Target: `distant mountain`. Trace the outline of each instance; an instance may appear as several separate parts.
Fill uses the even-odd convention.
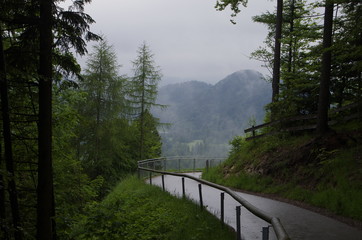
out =
[[[264,81],[262,75],[258,72],[251,70],[244,70],[233,73],[214,85],[209,84],[197,81],[193,81],[168,85],[160,88],[157,103],[161,104],[168,105],[168,109],[154,111],[154,115],[159,118],[162,123],[171,123],[171,127],[160,130],[163,139],[164,151],[164,155],[194,155],[225,156],[228,150],[228,141],[237,135],[243,135],[243,130],[248,127],[248,121],[254,117],[259,124],[264,116],[264,106],[271,101],[271,88],[270,84]]]
[[[173,77],[163,77],[160,83],[159,82],[159,87],[163,87],[168,85],[173,84],[185,82],[191,81],[192,79],[181,78]]]

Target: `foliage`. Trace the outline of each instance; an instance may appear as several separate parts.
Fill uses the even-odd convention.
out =
[[[320,26],[316,23],[320,19],[314,8],[314,4],[307,4],[306,1],[299,0],[297,1],[285,1],[283,26],[282,31],[283,38],[281,40],[281,78],[279,100],[268,105],[267,109],[271,110],[276,119],[283,117],[315,112],[317,108],[316,99],[318,88],[320,65],[320,47],[317,47],[321,40],[321,35]],[[253,58],[263,61],[268,69],[271,69],[273,65],[274,37],[275,13],[268,12],[253,18],[255,22],[263,23],[268,26],[269,32],[265,41],[265,46],[260,48],[252,53]]]
[[[60,239],[68,239],[70,230],[77,221],[77,218],[84,213],[85,206],[90,203],[99,199],[103,183],[103,179],[99,177],[91,181],[85,173],[77,156],[76,148],[73,147],[74,139],[78,136],[76,135],[80,117],[74,105],[80,102],[84,101],[85,95],[77,90],[69,89],[61,91],[55,86],[55,93],[53,106],[54,122],[53,134],[54,138],[53,156],[54,162],[54,182],[56,209],[56,216],[57,234]]]
[[[359,152],[361,138],[360,134],[361,126],[357,124],[358,120],[338,126],[334,129],[339,131],[324,138],[311,135],[299,136],[285,136],[281,138],[270,136],[251,141],[245,141],[238,136],[231,142],[233,147],[228,159],[220,166],[203,173],[203,178],[222,185],[257,192],[270,193],[286,198],[300,201],[326,209],[333,213],[362,221],[361,193],[361,166],[359,162]]]
[[[161,72],[158,66],[155,66],[154,57],[146,43],[143,43],[139,48],[137,54],[138,54],[136,58],[133,62],[133,76],[130,83],[129,90],[130,100],[133,105],[134,109],[136,115],[141,115],[142,111],[148,110],[149,111],[151,107],[160,106],[155,103],[157,95],[157,90],[158,82],[161,80],[162,76]]]
[[[188,200],[182,199],[177,199],[166,193],[157,187],[147,185],[134,177],[128,177],[120,182],[120,183],[101,203],[89,207],[87,215],[78,225],[72,236],[77,239],[115,239],[136,240],[156,239],[160,240],[167,239],[234,239],[234,233],[226,228],[222,228],[220,223],[216,218],[206,211],[200,211],[200,207]]]
[[[237,136],[233,138],[229,143],[231,146],[230,155],[236,154],[236,153],[240,152],[240,151],[242,147],[243,141],[244,143],[244,138],[240,136]]]
[[[74,56],[70,51],[70,47],[74,47],[76,53],[82,54],[86,52],[86,41],[98,39],[98,36],[89,31],[89,25],[95,21],[83,11],[84,4],[90,2],[89,0],[72,2],[73,8],[66,11],[58,6],[59,1],[10,1],[4,0],[0,9],[1,22],[0,33],[2,37],[2,43],[6,71],[1,71],[9,82],[10,124],[10,130],[12,134],[12,145],[15,173],[12,179],[16,182],[17,188],[14,192],[18,194],[20,214],[20,221],[19,228],[26,239],[35,239],[36,212],[43,204],[37,205],[37,201],[44,192],[40,190],[38,196],[36,189],[40,189],[38,182],[39,176],[44,176],[43,172],[52,177],[51,165],[44,171],[37,157],[46,151],[38,153],[39,149],[40,136],[44,133],[48,133],[46,144],[50,155],[50,148],[51,128],[46,131],[41,131],[43,124],[39,109],[41,103],[50,110],[51,87],[48,83],[47,92],[48,101],[41,101],[39,88],[44,72],[40,54],[45,48],[39,48],[42,38],[40,23],[46,23],[48,27],[49,39],[53,38],[53,42],[48,41],[48,57],[43,63],[48,66],[47,78],[52,74],[51,68],[53,67],[54,82],[57,87],[66,88],[74,84],[61,76],[79,75],[80,67],[76,62]],[[6,215],[1,214],[1,218],[5,218],[5,224],[9,223],[11,218],[16,218],[13,203],[8,204],[6,200],[0,209],[6,209]],[[48,19],[52,18],[52,21],[40,21],[41,16],[40,3],[49,3]],[[2,230],[7,229],[10,239],[21,239],[13,233],[14,227],[10,225],[2,226]],[[52,179],[45,181],[39,181],[47,184],[49,191],[52,187]],[[47,194],[47,206],[52,206],[51,194]],[[48,157],[44,163],[52,162]],[[1,173],[5,167],[1,163]],[[13,197],[10,202],[15,202]],[[52,111],[48,111],[48,117]],[[50,3],[53,7],[52,13]],[[51,221],[48,217],[47,222]],[[51,32],[50,27],[53,27]]]
[[[154,157],[160,154],[160,138],[156,129],[159,124],[157,119],[156,119],[151,115],[150,110],[155,107],[164,108],[165,106],[156,103],[158,82],[160,81],[162,76],[159,67],[155,66],[153,56],[147,44],[145,42],[139,47],[137,59],[132,62],[134,67],[133,71],[134,75],[130,80],[128,84],[128,98],[130,105],[132,108],[132,114],[135,118],[137,122],[136,126],[138,127],[139,132],[138,137],[139,159],[145,159]],[[145,135],[148,127],[149,134]]]
[[[101,175],[105,180],[105,186],[109,187],[116,182],[124,174],[135,169],[135,160],[133,152],[134,147],[132,145],[135,141],[134,136],[132,133],[135,129],[125,117],[129,109],[126,103],[125,92],[126,79],[118,75],[118,66],[116,57],[113,48],[108,44],[106,40],[102,40],[94,49],[88,60],[87,65],[83,79],[80,83],[80,91],[85,95],[84,100],[77,103],[77,107],[80,115],[80,119],[78,129],[78,137],[76,143],[78,150],[78,157],[87,173],[93,179]]]
[[[322,42],[322,27],[320,24],[322,17],[318,12],[321,6],[321,2],[308,2],[304,0],[289,1],[284,1],[283,22],[281,54],[281,77],[279,101],[267,105],[267,110],[273,112],[273,119],[283,118],[287,116],[316,113],[318,105],[319,82],[321,78],[321,57],[323,52],[331,50],[332,54],[332,70],[330,90],[331,98],[328,104],[341,106],[353,102],[359,101],[360,97],[361,87],[357,82],[360,81],[361,69],[358,63],[360,60],[360,47],[358,33],[362,32],[359,27],[361,4],[354,1],[341,1],[335,4],[333,38],[333,46],[329,49],[323,49]],[[268,27],[269,31],[265,41],[265,45],[252,53],[252,57],[265,63],[265,67],[271,69],[273,65],[274,39],[275,13],[268,12],[254,17],[254,21],[264,24]]]
[[[143,140],[144,138],[143,146],[144,144],[143,150],[144,158],[148,159],[153,158],[157,158],[161,156],[161,152],[162,144],[161,138],[158,132],[157,128],[160,124],[157,118],[153,117],[151,113],[147,110],[146,110],[144,114],[144,120],[143,125],[144,123],[143,129],[144,133]],[[137,130],[141,128],[140,126],[141,122],[140,119],[137,119],[134,124]],[[142,138],[140,136],[141,132],[137,131],[136,134],[137,132],[136,138],[138,139]]]
[[[226,9],[229,5],[233,13],[231,15],[232,18],[238,16],[236,15],[240,12],[239,5],[242,4],[245,8],[246,6],[248,1],[246,0],[217,0],[215,7],[218,11],[222,11]],[[229,20],[234,24],[236,23],[233,19]]]
[[[343,2],[336,7],[336,16],[334,28],[334,45],[332,48],[332,72],[331,87],[332,97],[331,102],[339,106],[346,102],[360,100],[361,94],[361,78],[362,66],[361,61],[362,52],[361,37],[360,35],[362,31],[361,23],[362,5],[356,1],[341,1]]]

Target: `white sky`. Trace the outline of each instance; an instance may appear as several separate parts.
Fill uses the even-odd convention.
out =
[[[250,53],[262,45],[267,33],[266,27],[260,24],[252,22],[251,17],[262,13],[267,10],[273,11],[277,1],[263,0],[253,0],[249,2],[247,8],[242,8],[236,19],[237,25],[230,24],[230,11],[218,12],[214,7],[216,0],[93,0],[91,4],[86,6],[85,12],[89,14],[95,19],[96,23],[92,25],[91,30],[96,33],[103,34],[114,48],[119,62],[122,66],[119,73],[131,75],[132,66],[131,61],[135,59],[138,47],[145,41],[150,47],[157,65],[161,67],[164,77],[167,81],[196,80],[215,83],[233,72],[244,69],[251,69],[266,73],[266,69],[261,67],[261,62],[249,59]],[[85,59],[79,61],[84,68]]]

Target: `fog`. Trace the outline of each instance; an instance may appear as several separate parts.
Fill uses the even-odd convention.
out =
[[[252,22],[251,17],[267,10],[274,11],[275,1],[250,1],[247,8],[242,7],[241,12],[235,19],[236,25],[230,23],[230,10],[220,12],[215,10],[214,6],[217,1],[203,0],[152,0],[93,0],[85,9],[86,13],[90,14],[97,22],[90,27],[93,32],[104,35],[113,46],[118,58],[118,62],[123,66],[120,70],[121,74],[132,74],[132,66],[131,61],[135,59],[137,49],[144,40],[149,44],[154,56],[156,64],[161,67],[164,79],[162,84],[192,80],[204,81],[210,83],[215,83],[230,73],[243,69],[253,69],[266,74],[266,69],[261,67],[261,62],[249,59],[250,53],[262,45],[267,32],[266,27],[260,24]],[[79,58],[80,63],[84,67],[86,58]]]

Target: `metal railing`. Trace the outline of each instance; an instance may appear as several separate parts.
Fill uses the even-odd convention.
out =
[[[149,159],[138,161],[138,167],[141,167],[156,170],[160,170],[174,172],[196,171],[200,171],[205,168],[216,166],[226,159],[222,158],[194,157],[180,157],[166,157],[154,159]]]
[[[275,216],[271,216],[263,211],[257,208],[235,193],[235,192],[224,186],[220,185],[179,172],[182,171],[195,171],[214,166],[220,163],[224,159],[216,158],[197,158],[175,157],[170,158],[166,158],[150,159],[138,161],[138,171],[139,177],[149,177],[151,185],[152,183],[152,173],[162,174],[162,185],[164,190],[164,179],[163,175],[169,175],[178,176],[183,178],[182,183],[183,195],[185,196],[184,178],[188,178],[200,183],[199,186],[200,204],[203,209],[201,185],[203,184],[223,191],[221,194],[221,220],[224,221],[223,204],[224,192],[228,194],[254,215],[271,224],[276,234],[277,240],[288,240],[290,239],[279,219]],[[241,239],[240,228],[240,218],[237,217],[237,235],[237,240]],[[268,239],[269,232],[267,228],[263,228],[263,239]],[[144,176],[142,172],[150,173]],[[240,212],[240,206],[236,210]]]

